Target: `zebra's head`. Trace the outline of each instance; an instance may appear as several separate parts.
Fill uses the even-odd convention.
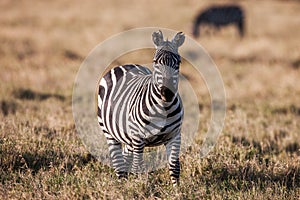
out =
[[[163,101],[168,102],[172,100],[177,93],[179,76],[179,67],[181,60],[180,56],[178,53],[178,48],[184,43],[185,37],[182,32],[178,32],[171,41],[164,40],[162,32],[160,30],[153,33],[152,36],[153,41],[156,47],[156,50],[153,61],[154,63],[153,80],[154,84],[158,87],[161,97]]]

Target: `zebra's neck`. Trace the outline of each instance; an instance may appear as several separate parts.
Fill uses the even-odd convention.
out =
[[[161,87],[152,79],[152,81],[150,83],[150,88],[152,96],[152,98],[154,101],[154,103],[160,105],[162,107],[168,107],[173,104],[173,102],[176,98],[178,94],[177,89],[175,92],[171,90],[172,94],[167,94],[163,92]],[[170,95],[171,96],[166,96],[166,95]]]
[[[157,92],[157,96],[161,99],[161,104],[168,104],[174,100],[175,97],[176,99],[178,87],[178,78],[179,78],[178,74],[178,70],[176,70],[170,67],[154,64],[154,70],[152,74],[151,84],[153,85],[153,89]]]

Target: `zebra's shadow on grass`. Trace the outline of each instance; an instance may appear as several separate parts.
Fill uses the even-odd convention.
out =
[[[11,167],[13,171],[23,171],[30,170],[33,175],[37,173],[41,170],[46,170],[46,171],[53,167],[58,168],[62,167],[63,172],[64,171],[69,171],[73,170],[75,166],[80,168],[86,165],[91,162],[97,162],[97,160],[90,154],[81,154],[67,155],[61,152],[57,152],[52,150],[44,150],[46,151],[40,153],[36,152],[31,152],[27,151],[22,153],[17,157],[15,158],[14,162],[10,163]]]
[[[64,96],[59,94],[45,93],[37,92],[30,89],[19,88],[19,89],[13,91],[13,95],[16,99],[25,100],[36,100],[41,101],[46,100],[50,98],[54,98],[64,102],[65,98]]]

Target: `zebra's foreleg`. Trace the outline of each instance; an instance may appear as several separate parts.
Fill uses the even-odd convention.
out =
[[[127,174],[126,167],[122,153],[122,147],[121,143],[116,140],[111,136],[109,136],[111,135],[107,136],[107,141],[109,149],[110,156],[112,164],[118,178],[127,178]]]
[[[173,139],[166,144],[165,143],[167,155],[169,166],[169,172],[171,180],[171,181],[174,186],[179,185],[180,169],[180,164],[179,157],[180,151],[181,135],[179,132]]]

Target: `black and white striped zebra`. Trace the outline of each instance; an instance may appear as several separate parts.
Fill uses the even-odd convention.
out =
[[[152,39],[155,45],[156,49],[153,61],[153,73],[147,68],[142,66],[133,64],[120,66],[112,69],[104,75],[100,81],[98,99],[98,121],[107,139],[112,165],[118,177],[127,177],[128,172],[139,173],[143,171],[143,155],[144,147],[150,147],[165,144],[167,155],[171,180],[174,185],[179,184],[180,168],[179,158],[181,137],[181,127],[183,119],[183,106],[178,91],[180,57],[178,53],[178,47],[183,44],[185,37],[182,32],[178,32],[171,41],[164,41],[162,31],[157,31],[152,34]]]

